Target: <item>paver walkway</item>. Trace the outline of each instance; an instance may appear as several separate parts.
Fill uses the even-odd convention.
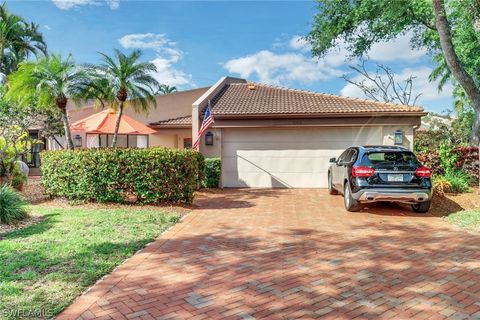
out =
[[[363,212],[351,213],[344,211],[341,196],[329,196],[325,190],[228,190],[202,195],[195,202],[199,208],[141,252],[129,260],[86,294],[79,298],[57,318],[62,319],[309,319],[317,318],[338,319],[366,318],[423,319],[480,319],[480,237],[465,232],[449,225],[440,218],[412,214],[395,206],[376,206]]]

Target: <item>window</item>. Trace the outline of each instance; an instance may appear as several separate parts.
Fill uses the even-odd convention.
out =
[[[191,149],[192,147],[192,139],[190,138],[184,138],[183,141],[183,147],[186,149]]]
[[[362,165],[363,165],[375,168],[389,167],[393,166],[404,167],[415,167],[419,165],[419,163],[416,157],[412,152],[403,151],[401,152],[372,152],[365,154],[362,160]]]
[[[349,150],[348,148],[347,150],[346,150],[339,156],[338,161],[339,163],[344,162],[348,154]]]

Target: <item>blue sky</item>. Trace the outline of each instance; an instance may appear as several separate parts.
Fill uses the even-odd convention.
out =
[[[210,85],[224,75],[241,76],[250,80],[282,86],[357,97],[362,97],[361,92],[340,77],[349,71],[348,65],[355,65],[356,61],[349,59],[347,50],[342,46],[319,61],[311,57],[308,46],[300,37],[308,33],[312,17],[316,12],[315,2],[311,1],[133,1],[111,0],[47,0],[43,1],[7,1],[10,10],[39,24],[48,44],[50,51],[65,54],[72,54],[77,62],[98,62],[98,52],[111,53],[114,47],[127,51],[140,47],[144,52],[144,58],[155,63],[159,72],[154,76],[160,81],[184,89]],[[451,107],[451,91],[449,86],[442,92],[437,92],[435,84],[427,80],[432,67],[425,52],[409,50],[407,35],[391,42],[378,44],[369,52],[370,60],[390,66],[398,75],[399,80],[415,74],[416,93],[423,93],[418,102],[429,110],[438,112]]]

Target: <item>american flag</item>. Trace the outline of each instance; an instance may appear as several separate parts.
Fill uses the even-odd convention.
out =
[[[206,130],[214,123],[214,120],[211,112],[210,105],[207,105],[205,110],[204,117],[202,124],[198,133],[198,136],[194,143],[192,147],[193,149],[198,151],[201,138],[201,137]]]

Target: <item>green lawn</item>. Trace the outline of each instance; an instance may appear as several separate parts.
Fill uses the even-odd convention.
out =
[[[22,230],[12,232],[0,241],[0,319],[37,318],[48,318],[64,309],[71,301],[104,275],[110,272],[127,258],[153,240],[164,230],[178,221],[179,216],[163,211],[141,210],[130,208],[118,209],[50,208],[32,206],[32,209],[44,215],[46,219],[41,223]]]
[[[466,229],[470,231],[480,231],[480,210],[476,209],[474,210],[461,211],[456,213],[450,214],[447,218],[448,221],[454,224]]]

